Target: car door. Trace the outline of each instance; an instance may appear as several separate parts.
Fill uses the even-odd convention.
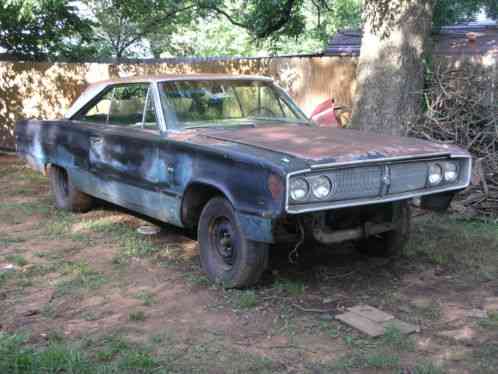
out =
[[[94,142],[92,162],[95,166],[94,172],[103,183],[106,199],[117,204],[153,217],[164,220],[161,204],[161,190],[166,182],[165,178],[167,174],[164,163],[159,159],[159,144],[162,140],[153,98],[153,88],[149,83],[117,84],[113,90],[107,122],[101,138]]]

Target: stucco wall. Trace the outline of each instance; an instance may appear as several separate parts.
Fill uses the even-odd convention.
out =
[[[23,118],[54,119],[62,117],[65,111],[80,93],[87,84],[111,78],[134,75],[169,73],[221,73],[265,75],[273,77],[297,102],[308,115],[320,102],[333,97],[341,105],[350,106],[354,90],[356,59],[348,57],[283,57],[255,59],[229,59],[166,63],[162,62],[133,64],[129,63],[116,64],[100,63],[60,63],[0,62],[0,148],[14,149],[13,131],[16,120]]]

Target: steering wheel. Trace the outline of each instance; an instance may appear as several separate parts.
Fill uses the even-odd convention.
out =
[[[261,115],[264,111],[265,112],[268,114],[270,114],[270,117],[274,117],[276,116],[274,112],[270,109],[266,107],[262,106],[258,107],[260,108],[255,108],[248,112],[248,116],[250,116],[257,113]]]

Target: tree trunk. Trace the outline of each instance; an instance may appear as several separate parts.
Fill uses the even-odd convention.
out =
[[[357,88],[353,106],[352,126],[358,129],[396,135],[404,134],[411,123],[415,122],[422,108],[421,95],[424,79],[424,58],[428,48],[432,25],[432,13],[433,5],[431,0],[366,0],[365,6],[363,38],[357,71]]]

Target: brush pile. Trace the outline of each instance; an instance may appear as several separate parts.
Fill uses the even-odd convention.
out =
[[[421,121],[412,126],[408,130],[409,135],[433,141],[456,144],[470,151],[474,158],[474,168],[471,186],[458,196],[453,207],[467,215],[494,219],[498,218],[498,159],[497,148],[498,134],[497,121],[498,109],[495,84],[496,74],[495,67],[486,67],[481,64],[465,63],[458,67],[448,64],[437,65],[429,75],[424,93],[425,112]]]

